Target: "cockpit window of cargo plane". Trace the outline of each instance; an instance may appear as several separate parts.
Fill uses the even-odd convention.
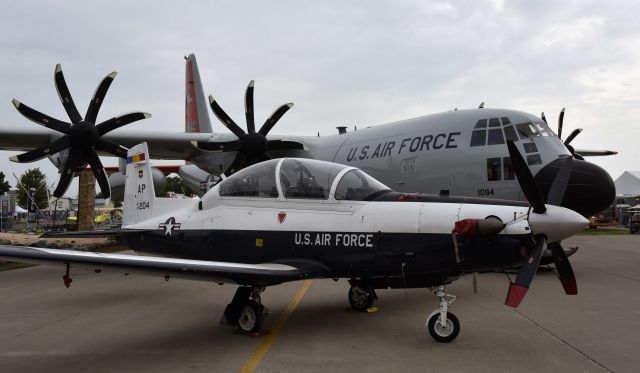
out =
[[[347,166],[334,164],[322,161],[303,159],[285,159],[282,164],[280,170],[280,182],[285,198],[324,199],[328,199],[330,188],[337,174]]]
[[[236,196],[251,197],[274,198],[278,197],[275,175],[275,170],[279,159],[264,161],[257,167],[249,167],[241,170],[222,181],[219,186],[219,196]]]
[[[481,119],[476,122],[471,138],[470,146],[473,147],[489,145],[495,145],[504,144],[506,140],[517,141],[519,140],[515,127],[519,129],[518,125],[514,127],[508,117],[497,118]],[[537,136],[537,132],[525,128],[524,131],[532,136],[522,136],[522,138]]]

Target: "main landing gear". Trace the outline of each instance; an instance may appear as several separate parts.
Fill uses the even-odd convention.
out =
[[[429,315],[425,324],[430,335],[438,342],[451,342],[457,337],[460,331],[460,324],[456,316],[448,311],[448,306],[455,301],[457,297],[446,292],[446,287],[441,285],[430,289],[437,297],[439,301],[439,309]]]
[[[266,289],[263,287],[238,287],[231,303],[226,308],[221,323],[233,326],[237,326],[238,330],[245,333],[256,333],[261,331],[265,317],[269,314],[268,310],[261,302],[261,294]]]
[[[375,290],[371,287],[365,284],[354,280],[349,281],[351,285],[348,296],[351,307],[355,310],[360,311],[366,311],[372,307],[377,297]]]

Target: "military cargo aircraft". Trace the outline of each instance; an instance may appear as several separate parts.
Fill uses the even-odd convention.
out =
[[[208,104],[216,116],[232,133],[213,133],[195,56],[191,54],[186,61],[185,133],[165,133],[149,130],[128,132],[110,131],[150,115],[141,112],[111,119],[95,127],[97,111],[115,74],[109,74],[97,89],[85,118],[80,117],[64,80],[60,66],[55,67],[55,85],[72,123],[65,123],[38,112],[14,99],[14,104],[22,115],[47,128],[31,129],[15,126],[0,128],[0,149],[29,151],[12,159],[19,162],[29,162],[47,157],[58,167],[62,175],[54,194],[60,198],[70,182],[73,172],[90,161],[104,195],[122,199],[124,186],[124,162],[121,171],[106,177],[94,154],[124,156],[126,149],[144,140],[150,145],[150,156],[155,159],[181,159],[190,163],[179,168],[179,174],[196,192],[202,187],[202,194],[219,180],[218,174],[229,175],[256,162],[279,157],[303,157],[335,162],[357,167],[400,192],[438,193],[443,190],[455,195],[518,200],[526,200],[515,179],[512,161],[506,151],[505,142],[510,140],[520,144],[526,155],[526,160],[546,201],[551,184],[565,156],[571,155],[575,158],[566,195],[561,204],[587,217],[608,207],[616,196],[613,181],[606,171],[594,164],[583,160],[583,156],[616,154],[610,151],[574,150],[571,143],[581,129],[576,129],[563,141],[561,137],[565,110],[560,113],[557,136],[548,126],[545,118],[513,110],[480,108],[469,110],[456,110],[385,124],[327,136],[276,136],[270,134],[276,123],[294,104],[280,105],[258,130],[254,116],[254,81],[248,85],[245,96],[246,132],[231,118],[211,96]],[[154,168],[152,172],[157,190],[164,179],[163,172]]]
[[[449,342],[457,338],[461,324],[448,307],[456,298],[446,292],[446,285],[467,273],[495,270],[521,265],[515,281],[510,284],[506,304],[516,308],[524,297],[533,279],[543,250],[549,246],[566,294],[577,294],[575,276],[559,242],[583,229],[589,221],[575,212],[557,205],[565,194],[574,161],[570,155],[561,158],[560,170],[552,184],[546,205],[535,182],[514,141],[507,144],[517,178],[530,203],[439,195],[406,194],[394,191],[356,167],[317,160],[294,158],[270,159],[235,172],[212,188],[200,199],[159,198],[155,196],[146,142],[135,146],[127,153],[123,229],[106,233],[119,236],[131,249],[163,257],[80,252],[64,250],[0,246],[0,259],[32,263],[66,265],[65,285],[70,285],[70,267],[121,271],[235,284],[239,286],[233,299],[224,312],[224,320],[247,332],[260,330],[265,313],[261,293],[268,287],[285,282],[313,278],[346,278],[350,281],[349,300],[354,309],[363,310],[370,308],[376,298],[375,289],[429,287],[438,298],[439,308],[427,317],[426,328],[436,341]],[[101,235],[105,232],[64,232],[57,235],[86,236]]]

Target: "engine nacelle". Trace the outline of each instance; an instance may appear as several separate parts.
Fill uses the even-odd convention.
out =
[[[111,189],[111,200],[121,202],[124,198],[125,181],[126,179],[125,175],[123,171],[119,171],[109,175],[109,181]],[[162,171],[156,168],[152,167],[151,170],[151,174],[155,191],[157,193],[161,193],[165,186],[165,181],[166,177]]]

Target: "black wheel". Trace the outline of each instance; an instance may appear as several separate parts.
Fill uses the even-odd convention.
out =
[[[359,311],[365,311],[373,306],[375,299],[375,293],[372,288],[363,286],[352,286],[349,291],[349,301],[352,308]]]
[[[439,319],[440,315],[439,312],[432,315],[429,319],[427,325],[428,330],[430,334],[436,341],[441,342],[450,342],[454,340],[458,335],[460,331],[460,324],[456,316],[449,312],[447,314],[446,325],[442,326]]]
[[[237,323],[238,329],[244,332],[255,332],[261,330],[264,320],[263,307],[256,302],[251,299],[245,306],[241,313]]]

